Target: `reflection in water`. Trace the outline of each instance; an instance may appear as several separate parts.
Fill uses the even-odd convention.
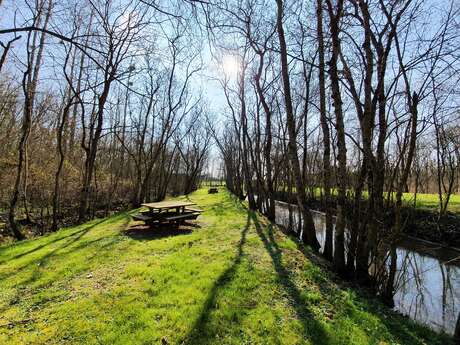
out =
[[[460,267],[452,265],[454,256],[460,253],[446,253],[446,249],[419,243],[416,239],[406,243],[401,243],[397,250],[397,272],[394,301],[396,310],[421,323],[428,325],[438,331],[443,331],[450,334],[454,334],[458,316],[460,312]],[[276,223],[291,229],[299,229],[299,213],[296,205],[276,201]],[[313,211],[313,215],[317,232],[318,239],[323,249],[325,241],[325,219],[322,213]]]
[[[399,273],[394,300],[395,300],[395,308],[399,311],[422,323],[427,324],[438,330],[442,330],[450,334],[454,333],[457,315],[460,311],[460,267],[445,265],[436,258],[431,257],[403,248],[398,248],[398,269]]]

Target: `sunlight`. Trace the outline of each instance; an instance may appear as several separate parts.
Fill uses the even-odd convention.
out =
[[[222,60],[222,67],[226,77],[235,77],[238,75],[239,67],[239,63],[237,57],[234,55],[225,55]]]

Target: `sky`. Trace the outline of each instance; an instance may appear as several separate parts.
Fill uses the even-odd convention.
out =
[[[193,92],[197,94],[202,92],[209,109],[209,111],[218,122],[223,120],[226,106],[226,101],[221,87],[215,78],[221,78],[225,75],[234,81],[236,81],[238,65],[235,58],[230,54],[211,48],[205,34],[202,34],[200,43],[202,44],[201,56],[203,63],[203,68],[200,72],[196,74],[191,83]],[[23,16],[27,17],[28,9],[24,6],[25,0],[4,0],[0,12],[0,28],[12,27],[16,17],[18,25],[22,25],[24,21],[20,18]],[[54,88],[60,86],[55,80],[61,78],[55,69],[51,68],[53,56],[58,55],[57,51],[59,46],[54,39],[49,38],[49,43],[53,42],[47,50],[48,58],[42,71],[43,83],[46,83],[47,87]],[[441,6],[447,6],[448,2],[444,1],[438,2],[434,0],[426,0],[425,6],[431,6],[430,16],[420,21],[425,23],[422,29],[423,34],[429,34],[428,29],[435,27],[434,23],[440,20],[437,8]],[[24,50],[25,38],[15,44],[12,57],[15,66],[19,66],[24,57]],[[56,13],[54,19],[57,23],[61,20],[59,13]],[[11,71],[20,79],[20,72],[17,68],[15,71]],[[217,149],[213,148],[213,155],[217,156]],[[166,1],[160,1],[161,5],[169,3]],[[5,36],[0,36],[0,39],[4,41]],[[60,3],[65,3],[65,0],[59,0]],[[122,2],[128,0],[113,0]],[[218,160],[213,158],[212,163]],[[213,166],[211,170],[217,170]]]
[[[230,55],[222,55],[222,61],[217,61],[212,56],[210,44],[204,36],[202,44],[203,46],[201,56],[203,63],[203,69],[193,78],[192,82],[195,90],[202,90],[207,99],[212,111],[216,113],[221,112],[226,103],[224,95],[216,78],[222,77],[224,72],[230,79],[236,78],[237,70],[238,66],[234,57]],[[0,12],[0,28],[9,28],[25,25],[24,17],[29,18],[30,12],[25,5],[25,0],[4,0]],[[25,33],[23,33],[21,40],[15,42],[14,47],[11,51],[9,71],[15,74],[19,72],[21,63],[25,59],[25,55],[21,54],[25,51]],[[49,47],[45,53],[48,57],[45,62],[42,75],[44,80],[48,79],[43,74],[51,74],[51,72],[47,67],[51,66],[54,62],[50,59],[56,51],[57,44],[57,39],[48,37],[47,41]],[[0,35],[0,39],[4,42],[13,37],[13,35]],[[55,13],[52,21],[59,22],[59,13]],[[53,79],[51,75],[48,78]]]
[[[202,93],[211,115],[220,122],[226,103],[223,92],[216,78],[222,77],[224,73],[229,79],[235,79],[237,74],[237,67],[236,60],[230,55],[223,55],[221,61],[216,60],[213,56],[210,45],[204,34],[203,36],[201,56],[204,68],[192,78],[191,89],[197,94]],[[39,90],[50,89],[60,92],[62,88],[60,83],[64,82],[61,69],[63,49],[56,38],[48,36],[44,62],[41,69]],[[0,29],[23,26],[28,24],[23,18],[30,18],[30,11],[26,5],[26,0],[3,0],[0,10]],[[22,33],[22,39],[16,42],[10,52],[6,71],[15,76],[19,86],[25,58],[26,33]],[[213,147],[211,151],[211,156],[209,170],[216,175],[220,165],[217,148]],[[62,7],[57,7],[53,13],[52,26],[61,25],[63,17],[59,11]],[[0,40],[5,43],[14,35],[0,35]],[[60,26],[52,29],[65,31],[65,27]],[[56,1],[61,5],[67,2],[63,0]],[[60,60],[56,64],[54,59]],[[114,0],[123,2],[124,0]]]

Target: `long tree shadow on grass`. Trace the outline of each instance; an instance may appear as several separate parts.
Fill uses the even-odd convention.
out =
[[[17,283],[15,293],[9,299],[8,304],[11,305],[18,302],[23,294],[23,288],[30,287],[31,284],[41,279],[42,273],[42,269],[50,258],[55,258],[61,260],[72,253],[97,245],[99,250],[106,248],[118,242],[120,237],[119,235],[110,236],[108,237],[104,236],[99,238],[81,241],[82,237],[96,227],[104,223],[110,224],[124,218],[125,222],[129,222],[129,218],[123,213],[107,219],[103,219],[72,233],[71,237],[67,236],[68,241],[39,257],[29,261],[24,265],[6,275],[2,275],[0,279],[6,276],[13,276],[19,273],[28,267],[32,268],[31,273],[29,277]],[[64,266],[57,271],[56,277],[70,279],[68,267]],[[93,258],[86,256],[85,261],[87,265]],[[57,282],[53,280],[52,282],[48,281],[42,283],[48,285]],[[0,313],[7,309],[9,305],[5,305],[5,308],[0,309]],[[73,274],[78,274],[81,270],[73,270]],[[52,299],[59,299],[59,295]],[[48,303],[51,299],[47,299]],[[40,288],[40,286],[34,288]]]
[[[0,256],[13,247],[19,247],[25,245],[29,245],[30,241],[42,243],[30,249],[22,251],[15,255],[11,256],[5,255],[4,259],[0,260],[0,265],[7,262],[9,263],[13,260],[20,259],[20,258],[33,253],[53,244],[75,236],[79,238],[85,234],[90,230],[96,226],[106,222],[113,222],[118,220],[121,218],[126,217],[126,212],[121,212],[111,217],[95,220],[88,225],[84,226],[83,225],[72,231],[69,229],[61,229],[56,232],[46,234],[43,236],[25,241],[20,241],[15,243],[11,245],[0,247]],[[61,234],[62,230],[66,230],[66,234],[64,235]]]
[[[214,203],[206,208],[216,216],[224,216],[229,213],[233,213],[235,209],[241,211],[247,212],[246,208],[238,197],[230,193],[225,193],[227,194],[223,194],[223,197],[219,197],[219,201]]]
[[[211,312],[215,309],[219,290],[223,289],[233,280],[238,268],[241,264],[244,253],[243,248],[246,242],[246,237],[250,227],[250,218],[248,212],[247,222],[241,233],[241,237],[238,243],[236,254],[230,266],[218,277],[209,293],[199,316],[196,320],[190,331],[186,336],[183,341],[177,343],[186,344],[203,344],[213,336],[208,334],[207,326],[209,321]]]
[[[55,256],[60,255],[58,252],[70,247],[80,240],[84,235],[88,234],[91,230],[100,225],[107,222],[111,223],[119,220],[125,218],[125,221],[129,221],[125,213],[120,214],[120,215],[106,219],[103,219],[85,227],[80,230],[74,232],[69,236],[65,236],[66,241],[60,245],[49,251],[31,260],[29,260],[24,264],[8,273],[0,274],[0,280],[13,276],[19,273],[25,269],[31,267],[41,267],[51,258]],[[33,280],[31,279],[21,282],[21,286],[29,283]],[[32,254],[35,251],[31,251],[28,255]],[[26,255],[18,257],[25,257]],[[44,247],[36,249],[42,249]]]
[[[250,217],[255,225],[256,231],[263,243],[272,260],[276,272],[279,278],[279,281],[292,301],[292,305],[298,319],[301,323],[304,331],[304,336],[310,339],[313,344],[322,345],[330,344],[331,340],[329,335],[321,324],[309,310],[301,296],[301,292],[293,282],[290,271],[283,265],[282,260],[283,254],[271,232],[272,225],[269,225],[268,234],[265,233],[264,228],[259,222],[257,216],[254,212],[250,212]]]
[[[10,257],[6,257],[6,258],[0,261],[0,265],[4,264],[2,263],[10,262],[11,260],[15,260],[40,250],[54,243],[62,241],[68,238],[79,234],[86,231],[87,227],[80,229],[70,232],[64,236],[55,236],[58,234],[52,234],[56,237],[51,240],[27,250],[17,254]],[[15,245],[20,245],[26,242],[19,242]],[[0,255],[2,254],[2,250],[0,250]],[[6,247],[2,249],[4,250],[9,247]],[[45,239],[41,239],[39,240],[43,240]]]

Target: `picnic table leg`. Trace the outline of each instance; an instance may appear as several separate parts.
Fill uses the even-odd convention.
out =
[[[176,212],[177,212],[179,216],[180,215],[184,214],[185,210],[185,207],[183,206],[179,206],[181,207],[177,207]],[[185,220],[176,220],[175,222],[175,226],[178,228],[185,223]]]

